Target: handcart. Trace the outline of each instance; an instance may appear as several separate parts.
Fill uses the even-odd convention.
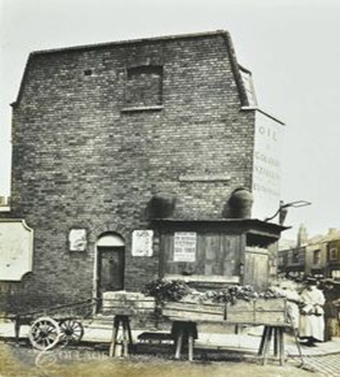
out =
[[[51,349],[58,344],[66,345],[69,344],[76,344],[80,342],[84,334],[84,328],[81,321],[93,313],[93,307],[97,304],[97,300],[92,299],[84,301],[78,302],[60,306],[57,306],[30,312],[19,313],[18,314],[6,316],[14,322],[16,344],[18,344],[20,333],[20,329],[22,325],[30,325],[28,336],[29,341],[34,348],[43,351]],[[81,315],[75,313],[87,313]]]

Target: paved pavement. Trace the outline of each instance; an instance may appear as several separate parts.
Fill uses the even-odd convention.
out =
[[[340,353],[336,353],[338,354],[333,354],[313,356],[308,356],[304,358],[304,367],[310,370],[313,370],[325,376],[330,377],[340,377]]]
[[[262,328],[251,328],[243,330],[241,334],[200,333],[195,345],[195,349],[199,350],[207,349],[221,351],[234,351],[236,352],[256,355],[260,342],[262,332]],[[334,338],[332,341],[319,344],[314,348],[302,346],[301,348],[304,360],[303,367],[309,370],[314,370],[328,377],[340,377],[340,338]],[[83,342],[105,343],[109,343],[112,335],[112,328],[106,324],[99,324],[95,322],[83,322],[85,328]],[[297,346],[292,336],[285,334],[285,350],[286,358],[298,364],[300,360]],[[0,322],[0,338],[10,338],[14,336],[14,327],[12,322]],[[29,330],[29,326],[22,326],[21,331],[21,337],[26,337]],[[131,332],[135,343],[139,334],[145,331],[139,330],[135,330]]]

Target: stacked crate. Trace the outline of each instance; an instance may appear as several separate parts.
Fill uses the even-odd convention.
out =
[[[272,298],[270,299],[259,299],[250,301],[238,300],[235,304],[229,303],[225,304],[188,302],[183,301],[177,302],[169,302],[164,304],[162,310],[163,316],[175,321],[188,321],[199,322],[204,321],[226,323],[257,325],[266,325],[279,326],[288,324],[286,301],[284,298]]]
[[[104,292],[103,296],[102,309],[103,315],[146,315],[154,312],[155,308],[155,299],[138,292],[115,291]]]

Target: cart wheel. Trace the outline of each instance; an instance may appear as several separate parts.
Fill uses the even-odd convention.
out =
[[[84,330],[82,325],[80,322],[73,319],[64,319],[59,322],[59,326],[61,331],[61,342],[66,343],[79,343],[81,340],[84,334]]]
[[[53,319],[49,317],[41,317],[36,320],[31,326],[28,336],[31,343],[33,347],[39,350],[47,350],[53,348],[58,343],[61,334],[59,326],[57,322]]]

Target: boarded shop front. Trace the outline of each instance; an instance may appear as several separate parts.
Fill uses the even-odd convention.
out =
[[[160,238],[160,276],[170,279],[182,279],[199,287],[210,288],[225,286],[232,283],[249,284],[262,289],[268,285],[270,264],[270,249],[274,246],[281,232],[284,228],[274,224],[270,224],[257,220],[235,220],[201,221],[159,220],[157,224]]]

